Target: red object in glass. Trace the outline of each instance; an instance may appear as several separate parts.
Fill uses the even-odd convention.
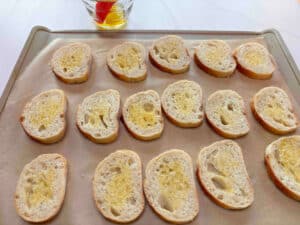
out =
[[[97,22],[102,23],[106,20],[105,19],[107,16],[110,10],[115,2],[116,1],[98,1],[96,4],[96,18]]]

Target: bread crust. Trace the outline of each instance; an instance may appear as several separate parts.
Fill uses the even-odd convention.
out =
[[[221,136],[226,137],[224,138],[229,138],[233,139],[237,138],[242,137],[248,134],[250,130],[250,125],[247,118],[245,107],[244,103],[241,111],[242,115],[241,116],[245,117],[245,124],[247,125],[248,129],[248,131],[246,132],[233,133],[224,131],[222,129],[215,125],[215,122],[211,121],[208,115],[209,113],[207,107],[206,108],[205,112],[205,116],[207,120],[209,125],[212,127],[215,132]],[[213,93],[209,96],[207,101],[206,103],[208,102],[209,98],[213,95],[218,92],[224,91],[228,91],[228,90],[220,90]],[[235,93],[237,92],[232,91],[233,93],[237,94],[239,93]],[[244,101],[243,98],[242,100]]]
[[[76,119],[76,125],[80,132],[87,138],[95,143],[100,144],[107,144],[112,142],[116,140],[118,136],[119,132],[119,123],[118,119],[120,115],[120,97],[119,92],[117,93],[119,98],[119,102],[116,103],[114,103],[119,105],[118,111],[113,119],[114,119],[115,129],[114,127],[114,132],[110,134],[110,135],[106,137],[102,137],[96,138],[89,132],[86,132],[80,124],[80,119],[79,117],[80,113],[84,113],[79,110],[85,100],[90,97],[101,92],[102,95],[107,94],[105,95],[109,94],[113,95],[116,93],[111,93],[113,90],[113,92],[117,92],[118,91],[111,89],[107,89],[109,90],[100,91],[88,96],[84,99],[82,103],[81,103],[77,106]]]
[[[70,84],[77,84],[82,83],[88,80],[92,65],[92,58],[91,48],[86,44],[78,42],[75,42],[70,44],[63,46],[55,51],[51,60],[51,68],[54,74],[57,78],[65,83]],[[78,76],[70,77],[66,77],[63,73],[59,73],[58,71],[59,69],[56,62],[59,58],[60,57],[56,55],[58,55],[63,51],[68,48],[72,48],[75,46],[79,46],[84,47],[87,52],[87,57],[86,63],[80,66],[82,68],[86,67],[85,72],[81,74]]]
[[[128,82],[137,82],[145,80],[147,76],[147,72],[145,60],[146,55],[146,51],[143,45],[137,42],[125,42],[121,44],[116,46],[108,52],[107,57],[106,63],[111,73],[119,79]],[[135,47],[139,49],[140,53],[142,56],[142,58],[140,62],[141,63],[140,65],[142,68],[138,70],[141,72],[138,76],[131,76],[128,74],[123,73],[119,72],[115,69],[114,70],[114,65],[113,65],[110,57],[116,54],[121,50],[124,50],[125,47]]]
[[[162,219],[168,222],[175,224],[184,224],[192,222],[198,215],[199,211],[198,194],[196,190],[196,188],[194,185],[193,195],[196,200],[194,207],[194,215],[190,216],[192,217],[188,219],[178,219],[170,218],[166,216],[162,215],[162,214],[157,207],[155,207],[153,200],[152,202],[151,194],[148,190],[147,181],[147,174],[150,166],[156,162],[159,158],[163,157],[167,157],[167,155],[180,153],[181,154],[183,154],[179,152],[183,152],[187,155],[181,156],[184,157],[191,165],[192,170],[193,166],[192,161],[189,155],[185,152],[181,150],[177,149],[172,149],[167,151],[166,151],[151,159],[147,164],[145,171],[144,188],[144,192],[147,200],[150,206],[155,213]],[[194,173],[193,175],[193,170],[191,175],[194,179]]]
[[[292,190],[286,185],[282,182],[282,181],[276,174],[272,166],[271,160],[272,162],[271,156],[272,154],[276,154],[271,150],[271,151],[267,153],[268,149],[272,147],[272,145],[284,138],[290,138],[297,137],[295,134],[295,136],[285,137],[280,138],[274,141],[268,145],[265,151],[264,160],[267,172],[270,178],[274,183],[278,189],[282,191],[285,195],[295,200],[300,201],[300,194],[298,194]]]
[[[268,155],[267,156],[266,154],[264,159],[267,172],[269,176],[276,186],[286,195],[291,198],[295,200],[300,201],[300,195],[297,194],[292,191],[285,185],[281,182],[281,181],[275,174],[270,163],[270,159]]]
[[[275,71],[276,65],[274,61],[274,59],[270,53],[268,53],[268,55],[270,58],[273,68],[271,72],[269,73],[257,73],[249,68],[246,67],[241,64],[240,59],[237,55],[238,51],[245,46],[242,44],[234,50],[233,55],[236,60],[238,70],[243,74],[252,79],[264,80],[269,79],[271,78],[274,71]],[[245,43],[249,45],[252,44],[254,44],[252,43]],[[255,44],[259,44],[255,42],[253,43]]]
[[[25,106],[22,111],[22,113],[19,119],[19,120],[24,131],[30,138],[42,144],[52,144],[57,142],[61,140],[65,135],[66,128],[67,126],[66,119],[67,107],[68,103],[67,98],[63,91],[59,89],[53,89],[51,90],[45,91],[35,96],[29,101],[25,104]],[[24,125],[23,123],[25,116],[24,117],[25,111],[25,109],[28,104],[30,104],[33,99],[51,91],[60,91],[63,96],[63,103],[64,107],[63,109],[63,113],[60,114],[60,118],[64,119],[63,120],[63,126],[56,135],[54,135],[50,137],[45,138],[41,138],[32,134]]]
[[[252,98],[250,102],[250,107],[253,114],[256,120],[267,130],[273,133],[278,135],[282,135],[290,133],[295,131],[299,125],[298,120],[295,114],[294,113],[297,122],[297,126],[293,128],[291,128],[287,130],[283,130],[277,129],[274,127],[268,124],[257,112],[255,108],[255,106],[256,96],[257,92]],[[291,103],[292,111],[293,113],[294,111],[293,106]]]
[[[14,204],[17,212],[20,217],[24,220],[31,223],[41,223],[46,222],[52,219],[59,214],[64,202],[66,192],[66,188],[67,184],[66,184],[62,198],[62,199],[59,200],[60,204],[53,213],[46,217],[40,220],[38,220],[30,219],[24,216],[20,211],[20,209],[17,203],[17,193],[15,193],[14,198]],[[68,168],[68,164],[66,159],[63,155],[55,153],[51,153],[53,154],[43,154],[39,156],[38,157],[50,155],[56,155],[60,157],[63,161],[64,167],[64,178],[67,179]],[[31,160],[30,164],[32,162]],[[36,157],[35,159],[37,159]]]
[[[236,207],[232,205],[226,204],[226,203],[221,201],[212,194],[208,189],[205,183],[203,182],[201,173],[200,168],[200,163],[198,159],[197,160],[197,164],[196,175],[198,179],[200,185],[205,194],[215,203],[220,206],[226,209],[233,210],[239,210],[247,208],[251,206],[253,202],[253,201],[248,205],[245,207]],[[247,181],[249,185],[250,190],[250,194],[254,196],[254,190],[252,184],[251,186],[251,181],[248,175],[247,176]],[[244,161],[245,162],[243,154],[241,154],[243,164],[245,165]],[[211,145],[218,143],[216,142],[212,144]],[[241,150],[240,146],[236,143],[239,147]],[[207,147],[209,147],[208,145]]]
[[[234,74],[235,70],[227,72],[224,72],[212,69],[213,68],[208,67],[199,60],[195,52],[194,56],[194,60],[198,67],[207,73],[214,76],[218,78],[226,78],[232,76]]]
[[[160,127],[159,131],[153,132],[152,132],[151,136],[150,134],[146,135],[142,135],[134,131],[130,126],[126,120],[125,117],[125,115],[129,114],[126,112],[127,107],[129,106],[129,102],[136,98],[140,95],[152,95],[154,94],[158,96],[159,97],[158,93],[153,90],[146,90],[148,91],[144,91],[136,93],[128,97],[125,102],[122,108],[122,120],[126,128],[133,137],[140,140],[145,141],[150,141],[158,138],[161,137],[162,134],[164,129],[164,124],[162,112],[160,112],[160,118],[161,120]],[[158,98],[159,100],[159,105],[160,105],[158,110],[162,111],[161,110],[161,105],[160,98]]]
[[[101,208],[97,201],[97,198],[94,186],[95,185],[94,182],[96,174],[96,171],[93,178],[93,198],[95,205],[98,210],[103,216],[104,218],[117,223],[125,224],[133,222],[137,220],[143,214],[145,207],[145,202],[143,190],[143,181],[141,178],[140,183],[140,185],[142,189],[140,195],[141,193],[141,202],[140,202],[142,207],[141,208],[138,215],[135,216],[129,220],[121,220],[107,215]],[[123,150],[118,150],[113,153],[112,153],[109,155],[104,159],[97,165],[97,168],[104,164],[105,163],[104,160],[111,156],[111,154],[130,154],[138,161],[139,167],[137,172],[140,176],[142,178],[142,163],[140,157],[134,151],[125,149],[121,149]]]
[[[186,65],[182,65],[181,68],[172,68],[172,66],[166,66],[162,65],[158,60],[157,61],[153,55],[155,53],[153,53],[155,46],[155,44],[160,42],[163,41],[168,41],[169,38],[178,39],[182,41],[182,45],[184,44],[182,39],[181,38],[181,37],[174,35],[167,35],[169,36],[164,36],[153,42],[153,44],[150,49],[149,54],[149,58],[151,63],[155,66],[162,71],[173,74],[181,74],[187,72],[189,69],[191,60],[190,57],[188,50],[188,49],[183,46],[185,48],[185,52],[187,57],[185,64]]]

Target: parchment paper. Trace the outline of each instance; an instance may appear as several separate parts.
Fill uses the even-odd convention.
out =
[[[226,210],[218,206],[207,197],[196,182],[200,205],[200,213],[192,224],[229,225],[251,224],[274,225],[278,224],[295,225],[300,223],[300,203],[289,198],[276,188],[267,175],[263,161],[265,147],[280,136],[274,135],[265,130],[254,118],[250,110],[249,103],[252,96],[260,89],[266,86],[274,85],[282,88],[291,94],[278,68],[270,80],[263,81],[251,79],[237,72],[230,78],[216,78],[207,74],[201,70],[192,62],[189,72],[179,75],[173,75],[162,72],[153,66],[147,58],[148,76],[145,81],[137,83],[127,83],[116,78],[110,73],[105,63],[106,50],[126,40],[102,38],[81,40],[92,46],[94,58],[89,80],[82,84],[73,85],[65,84],[57,79],[52,72],[48,64],[54,51],[61,46],[73,40],[55,40],[49,45],[30,63],[18,78],[9,97],[5,108],[0,117],[0,141],[1,145],[0,168],[0,224],[10,225],[27,224],[17,214],[14,207],[14,194],[18,177],[25,164],[29,162],[40,154],[47,153],[61,153],[67,158],[69,171],[65,201],[61,211],[49,224],[82,225],[110,224],[112,222],[105,220],[95,207],[92,196],[92,177],[97,164],[110,153],[118,149],[130,149],[136,151],[142,159],[144,168],[151,158],[166,150],[173,148],[183,149],[192,156],[194,163],[201,148],[224,138],[215,133],[208,125],[206,121],[198,128],[186,129],[176,127],[165,118],[165,127],[162,137],[154,141],[146,142],[137,140],[130,135],[121,121],[118,140],[110,144],[96,144],[82,136],[75,125],[75,115],[78,104],[87,96],[97,91],[113,88],[120,92],[122,103],[130,95],[142,90],[154,89],[161,95],[167,85],[181,79],[187,79],[196,81],[203,87],[204,100],[213,92],[222,89],[234,89],[244,98],[251,129],[248,135],[236,140],[242,148],[248,172],[255,190],[255,201],[250,208],[239,211]],[[37,94],[52,88],[59,88],[65,91],[68,99],[67,124],[67,130],[64,139],[56,144],[48,145],[40,144],[32,140],[25,134],[18,121],[24,104]],[[154,213],[147,203],[144,212],[134,224],[167,224]],[[186,42],[191,54],[197,41],[188,40]],[[228,41],[233,48],[244,41]],[[297,115],[300,116],[299,104],[293,100]],[[152,41],[139,40],[149,48]],[[256,39],[260,42],[264,43],[263,39]]]

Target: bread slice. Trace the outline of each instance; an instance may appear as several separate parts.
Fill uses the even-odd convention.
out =
[[[144,188],[145,195],[150,205],[157,214],[168,222],[179,224],[187,223],[193,220],[197,215],[199,211],[199,207],[198,198],[195,185],[193,166],[191,158],[186,152],[176,149],[172,149],[161,154],[149,161],[146,167],[145,173]]]
[[[96,168],[93,180],[93,191],[95,204],[104,217],[115,222],[122,223],[128,223],[137,219],[143,211],[145,202],[143,194],[142,179],[142,165],[139,156],[134,152],[130,150],[119,150],[113,153],[112,153],[100,162]]]
[[[300,201],[300,139],[300,135],[296,135],[292,136],[284,137],[280,138],[268,145],[265,151],[265,162],[267,170],[271,178],[280,190],[281,190],[288,196],[296,200]]]
[[[82,103],[78,106],[76,122],[78,128],[87,138],[96,143],[109,143],[113,141],[117,138],[119,130],[119,121],[118,121],[120,106],[120,95],[118,91],[111,89],[106,90],[97,92],[85,98]]]
[[[122,80],[130,82],[135,82],[144,80],[146,78],[147,70],[145,61],[146,55],[146,51],[143,45],[139,43],[135,42],[125,42],[119,45],[118,45],[109,51],[107,55],[107,64],[111,72],[117,77]]]
[[[62,206],[64,200],[67,180],[67,161],[62,155],[56,154],[42,154],[24,166],[18,181],[15,194],[15,205],[17,213],[26,221],[31,222],[38,223],[47,221],[54,217],[59,211]]]
[[[65,117],[67,108],[67,100],[65,95],[63,91],[58,89],[53,89],[43,92],[36,96],[29,102],[25,106],[21,115],[20,120],[22,126],[25,132],[32,138],[37,141],[42,143],[49,144],[56,142],[62,139],[65,133],[66,127],[66,121]]]
[[[122,110],[122,114],[124,122],[126,126],[130,132],[135,138],[146,141],[156,139],[160,137],[163,131],[164,123],[162,114],[161,109],[161,102],[158,93],[153,90],[146,90],[148,91],[139,92],[127,98],[125,102]]]
[[[204,115],[203,111],[202,94],[202,89],[199,84],[193,81],[185,80],[180,80],[169,85],[164,91],[161,98],[162,103],[162,107],[167,116],[172,122],[178,126],[183,127],[198,127],[202,123]]]
[[[206,104],[205,113],[208,121],[215,131],[222,136],[228,138],[237,138],[246,135],[249,131],[249,125],[246,117],[245,108],[244,102],[241,96],[236,92],[232,90],[219,90],[210,95],[207,100]]]
[[[277,134],[286,134],[292,132],[296,130],[298,126],[298,122],[296,117],[293,111],[293,107],[291,102],[288,96],[285,91],[277,87],[265,87],[256,93],[252,99],[251,104],[251,108],[253,113],[255,117],[262,125],[264,127],[271,132]]]
[[[149,52],[149,57],[152,63],[156,66],[161,70],[169,73],[178,74],[183,73],[189,70],[190,62],[191,60],[187,49],[184,45],[184,41],[181,37],[173,35],[169,35],[160,38],[154,42]]]
[[[206,72],[214,76],[219,77],[227,77],[233,74],[236,68],[236,62],[232,54],[232,51],[229,45],[225,41],[219,40],[202,40],[196,48],[194,54],[194,58],[197,65]]]
[[[247,172],[245,164],[243,159],[242,150],[236,142],[229,140],[222,140],[214,143],[200,150],[197,161],[197,171],[198,179],[202,187],[215,203],[225,208],[232,209],[242,209],[250,206],[254,200],[254,191]]]
[[[249,77],[253,79],[267,79],[271,78],[273,73],[275,70],[275,65],[271,56],[266,48],[262,45],[258,43],[254,42],[249,42],[239,46],[234,52],[234,57],[236,58],[238,65],[238,69],[244,74]]]
[[[90,46],[84,43],[76,42],[64,46],[58,49],[53,55],[51,62],[51,67],[55,75],[61,80],[66,83],[80,83],[85,82],[88,78],[91,67],[92,61],[92,54]]]

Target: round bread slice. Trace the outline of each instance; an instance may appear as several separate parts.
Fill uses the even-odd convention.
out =
[[[209,146],[202,148],[198,156],[197,165],[197,173],[199,182],[204,190],[215,203],[225,208],[232,209],[242,209],[250,206],[254,200],[254,191],[247,172],[245,164],[243,159],[242,150],[236,142],[229,140],[222,140],[214,143]]]
[[[62,139],[65,133],[66,127],[66,121],[65,116],[67,108],[67,100],[65,95],[63,91],[58,89],[53,89],[41,93],[33,98],[31,101],[26,104],[21,115],[20,120],[22,126],[27,135],[39,142],[46,144],[50,144],[58,141]]]
[[[15,205],[17,212],[25,221],[37,223],[48,221],[57,214],[62,206],[64,200],[67,180],[67,161],[62,155],[56,154],[42,154],[27,164],[26,164],[21,173],[17,185],[15,195]]]
[[[280,190],[281,190],[288,196],[296,200],[300,201],[300,138],[299,135],[284,137],[280,138],[268,145],[265,151],[265,162],[267,170],[271,178]]]
[[[166,221],[178,224],[182,224],[190,222],[196,217],[199,212],[199,202],[195,184],[193,166],[191,157],[184,151],[176,149],[172,149],[161,154],[149,161],[146,167],[145,173],[144,188],[145,195],[150,205],[157,214]]]
[[[232,51],[229,45],[225,41],[221,40],[202,40],[196,48],[194,54],[194,58],[197,65],[206,72],[214,76],[219,77],[227,77],[233,74],[236,68],[236,61],[232,55]]]
[[[161,70],[169,73],[178,74],[183,73],[189,70],[190,62],[191,60],[189,56],[188,51],[184,45],[184,41],[181,37],[173,35],[169,35],[160,38],[154,42],[149,52],[149,57],[152,63],[156,66]]]
[[[128,223],[137,219],[143,211],[145,202],[143,194],[142,179],[142,165],[139,156],[134,152],[130,150],[119,150],[113,153],[112,153],[100,162],[96,168],[93,180],[93,189],[94,199],[96,206],[103,216],[108,219],[118,223]]]
[[[271,132],[277,134],[286,134],[292,132],[296,130],[298,126],[298,122],[296,117],[293,111],[293,107],[291,102],[288,96],[285,91],[277,87],[265,87],[256,93],[252,99],[251,104],[251,108],[253,113],[255,117],[262,125],[265,128]]]
[[[122,114],[124,122],[126,126],[130,132],[135,138],[146,141],[156,139],[160,137],[163,131],[164,125],[163,118],[161,110],[161,102],[158,93],[153,90],[149,90],[147,91],[139,92],[127,98],[125,102],[122,110]]]
[[[241,96],[236,92],[232,90],[219,90],[210,95],[207,100],[206,105],[205,111],[206,117],[208,121],[215,131],[222,136],[228,138],[237,138],[246,135],[249,131],[249,125],[246,117],[245,108],[244,102]]]
[[[202,94],[202,89],[199,84],[193,81],[185,80],[181,80],[176,82],[169,85],[164,91],[161,98],[162,103],[162,107],[167,116],[172,122],[178,126],[183,127],[198,127],[202,123],[204,115],[203,111]]]
[[[120,107],[120,95],[118,91],[111,89],[106,90],[97,92],[85,98],[82,103],[78,106],[76,123],[78,128],[87,138],[96,143],[109,143],[113,141],[117,138],[119,130],[119,123],[118,119]]]
[[[147,70],[145,61],[146,55],[146,51],[143,45],[139,43],[135,42],[125,42],[119,45],[118,45],[109,51],[107,55],[107,64],[111,72],[117,77],[122,80],[130,82],[134,82],[141,81],[145,79]]]
[[[272,58],[267,49],[262,45],[258,43],[254,42],[250,42],[241,45],[236,49],[234,53],[234,57],[236,58],[238,65],[238,69],[244,74],[249,77],[253,79],[267,79],[271,78],[272,75],[275,70],[275,66],[272,60]]]
[[[64,46],[55,51],[51,60],[51,67],[55,75],[61,80],[66,83],[80,83],[85,82],[88,78],[92,62],[92,54],[90,46],[84,43],[76,42]]]

